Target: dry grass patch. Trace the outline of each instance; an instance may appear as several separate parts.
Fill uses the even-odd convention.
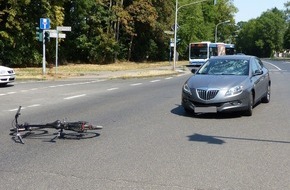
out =
[[[167,70],[159,70],[158,72],[156,68],[172,66],[167,62],[142,63],[128,62],[120,62],[112,64],[105,65],[91,64],[70,64],[58,66],[57,68],[53,67],[46,68],[46,75],[42,75],[42,68],[15,68],[16,76],[17,74],[17,79],[40,79],[38,80],[54,79],[72,77],[78,76],[93,75],[98,75],[98,73],[106,71],[110,72],[123,71],[128,71],[128,74],[123,74],[125,75],[121,77],[135,77],[147,75],[163,75],[172,73],[173,71],[169,69]],[[187,62],[178,62],[178,66],[187,64]],[[130,71],[135,71],[134,73]]]

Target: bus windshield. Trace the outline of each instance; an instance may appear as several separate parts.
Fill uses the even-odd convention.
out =
[[[201,48],[195,47],[196,48],[192,48],[191,51],[191,57],[189,58],[194,59],[207,59],[207,48],[205,47]]]
[[[190,49],[190,59],[207,59],[208,55],[208,48],[207,44],[191,44]]]

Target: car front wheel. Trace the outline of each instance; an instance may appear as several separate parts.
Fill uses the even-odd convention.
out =
[[[267,91],[264,97],[261,99],[262,103],[269,103],[270,101],[270,97],[271,89],[269,84],[267,90]]]
[[[250,93],[248,107],[244,114],[247,116],[252,116],[253,108],[253,103],[254,105],[253,100],[253,93]]]

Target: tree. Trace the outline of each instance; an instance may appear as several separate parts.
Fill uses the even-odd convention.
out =
[[[290,1],[288,1],[288,2],[284,4],[286,8],[285,14],[286,16],[286,21],[288,24],[284,37],[284,41],[283,46],[285,49],[290,49]]]
[[[282,50],[283,46],[283,39],[286,28],[285,21],[285,17],[283,11],[278,10],[276,7],[272,9],[265,12],[259,17],[257,19],[253,19],[243,24],[238,36],[237,43],[238,49],[247,54],[255,55],[261,57],[269,57],[273,55],[274,51],[278,51]]]

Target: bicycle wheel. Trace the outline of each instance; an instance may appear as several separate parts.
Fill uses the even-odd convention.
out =
[[[72,132],[66,133],[68,132],[65,132],[61,133],[59,138],[64,139],[72,140],[76,140],[87,139],[96,137],[100,135],[99,133],[91,132]]]

